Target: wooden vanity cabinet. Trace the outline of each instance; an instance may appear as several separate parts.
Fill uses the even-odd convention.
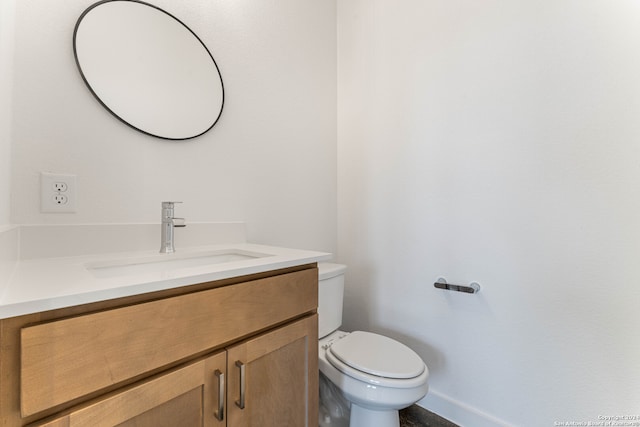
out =
[[[310,265],[117,300],[0,321],[1,356],[0,363],[0,426],[39,426],[43,427],[90,426],[165,427],[184,426],[242,426],[269,427],[317,425],[318,398],[317,267]]]

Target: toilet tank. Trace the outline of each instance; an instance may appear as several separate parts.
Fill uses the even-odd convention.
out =
[[[319,263],[319,285],[318,304],[319,326],[319,339],[338,329],[342,323],[343,298],[344,294],[344,274],[346,270],[346,265],[327,263]]]

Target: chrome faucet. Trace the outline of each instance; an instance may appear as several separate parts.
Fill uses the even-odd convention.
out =
[[[162,202],[161,225],[161,244],[160,253],[171,253],[175,252],[174,239],[174,227],[185,227],[184,218],[180,218],[174,217],[174,204],[183,202]]]

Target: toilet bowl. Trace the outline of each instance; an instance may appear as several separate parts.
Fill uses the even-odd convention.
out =
[[[425,396],[428,390],[428,368],[417,354],[405,345],[385,336],[364,331],[344,332],[338,329],[342,321],[342,306],[345,265],[320,263],[319,268],[319,367],[324,376],[340,390],[345,398],[350,402],[351,413],[349,427],[399,427],[399,415],[398,410],[410,406]]]

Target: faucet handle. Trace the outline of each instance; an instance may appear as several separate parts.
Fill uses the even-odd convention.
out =
[[[184,202],[181,201],[163,201],[162,203],[162,207],[165,208],[173,208],[174,204],[179,204]]]
[[[174,224],[172,225],[175,227],[186,227],[185,218],[180,218],[174,217],[173,220]]]

